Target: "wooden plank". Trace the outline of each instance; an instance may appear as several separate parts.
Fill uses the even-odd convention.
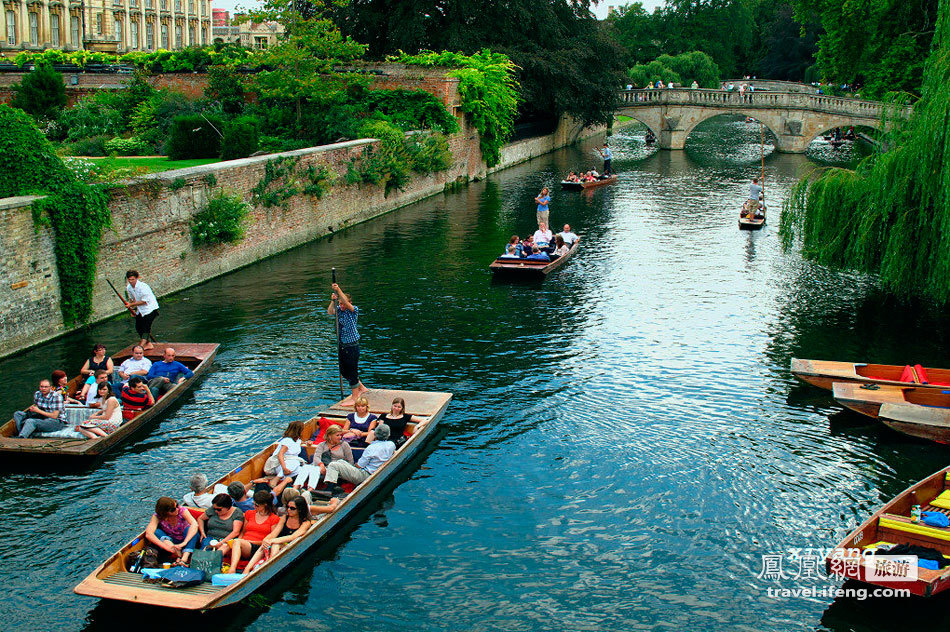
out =
[[[391,411],[392,401],[395,397],[402,397],[406,403],[406,414],[421,416],[430,416],[442,408],[445,403],[451,398],[451,394],[442,392],[406,391],[399,390],[374,389],[363,395],[369,400],[369,410],[375,414],[387,413]],[[340,400],[331,406],[330,410],[344,415],[353,410],[353,406],[343,406]]]

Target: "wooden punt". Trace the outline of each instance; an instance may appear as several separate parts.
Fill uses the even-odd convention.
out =
[[[905,404],[942,409],[950,409],[950,390],[944,389],[893,386],[870,384],[835,382],[833,386],[833,397],[845,407],[873,418],[878,418],[880,410],[883,404]]]
[[[883,403],[879,409],[878,418],[881,422],[896,431],[906,435],[945,444],[950,443],[950,408],[930,406],[906,403]]]
[[[792,358],[790,364],[790,370],[795,377],[808,384],[831,391],[834,382],[853,382],[900,386],[911,386],[919,388],[933,388],[937,389],[950,388],[950,370],[928,367],[923,369],[925,376],[922,380],[914,371],[914,380],[900,381],[906,366],[841,362]]]
[[[950,567],[934,570],[916,567],[903,577],[880,578],[880,565],[875,563],[875,556],[868,551],[880,542],[921,546],[935,549],[945,556],[950,556],[950,528],[938,528],[912,522],[910,518],[911,507],[918,503],[923,510],[950,514],[950,481],[950,466],[915,484],[890,501],[838,543],[825,560],[827,574],[855,580],[886,588],[909,590],[913,594],[927,597],[946,591],[950,586]],[[892,566],[899,573],[901,568]]]
[[[747,217],[743,215],[746,211],[746,207],[744,205],[740,212],[738,222],[738,226],[740,230],[759,230],[766,224],[765,212],[763,208],[763,216],[760,218]]]
[[[414,432],[387,462],[344,498],[332,513],[316,515],[314,525],[301,537],[289,544],[255,571],[230,586],[213,586],[208,583],[184,589],[168,589],[141,581],[143,576],[127,572],[127,556],[143,548],[145,537],[144,531],[110,557],[73,589],[77,594],[127,602],[190,610],[205,611],[235,604],[255,592],[342,525],[348,516],[369,500],[404,466],[418,454],[427,440],[434,436],[437,425],[452,398],[452,393],[413,391],[373,390],[366,394],[371,411],[378,414],[389,411],[393,397],[403,397],[406,402],[406,412],[425,419],[414,426]],[[228,484],[234,481],[245,483],[262,475],[264,463],[276,447],[273,443],[207,487],[209,491],[217,484]],[[319,416],[342,418],[353,409],[337,403]],[[318,429],[318,416],[305,423],[304,438],[314,436]],[[142,519],[143,524],[149,518],[146,514]]]
[[[579,246],[580,237],[572,245],[568,252],[564,255],[548,262],[522,259],[497,258],[488,268],[497,276],[528,277],[543,277],[562,266],[574,255]]]
[[[194,376],[175,386],[157,400],[156,404],[123,423],[118,430],[105,437],[93,439],[47,438],[17,438],[15,423],[12,419],[0,428],[0,453],[60,456],[91,457],[101,455],[125,440],[136,431],[155,419],[194,384],[210,367],[220,346],[216,343],[177,343],[161,342],[154,344],[154,348],[146,352],[146,356],[154,362],[161,360],[165,348],[172,347],[176,352],[176,360],[187,366],[194,372]],[[132,355],[132,346],[128,346],[112,356],[116,366]],[[75,392],[83,381],[78,376],[70,381],[70,392]]]
[[[565,180],[561,181],[561,187],[565,190],[574,190],[579,191],[605,185],[614,184],[618,178],[616,174],[603,178],[592,181],[586,182],[574,182]]]

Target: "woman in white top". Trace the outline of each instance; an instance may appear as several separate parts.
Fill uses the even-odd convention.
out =
[[[299,456],[302,444],[301,438],[304,428],[304,423],[300,421],[294,421],[289,424],[278,444],[273,455],[278,460],[275,475],[280,478],[294,476],[298,471],[302,462]]]
[[[565,243],[561,235],[559,234],[555,236],[555,240],[556,248],[553,254],[559,257],[565,255],[569,251],[569,247]]]
[[[76,427],[76,430],[88,438],[92,439],[100,437],[104,437],[118,429],[122,422],[122,413],[118,399],[114,396],[111,385],[107,381],[97,384],[97,391],[100,409],[94,413],[82,424]]]

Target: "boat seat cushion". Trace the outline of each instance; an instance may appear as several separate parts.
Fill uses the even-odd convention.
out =
[[[898,381],[913,383],[917,382],[916,376],[913,367],[906,364]]]
[[[921,523],[914,523],[904,522],[893,517],[887,517],[886,513],[879,520],[879,528],[883,528],[922,536],[950,542],[950,529],[939,528],[927,526]]]
[[[929,504],[943,509],[950,509],[950,490],[945,490],[940,494],[932,500],[931,500]]]
[[[913,366],[917,376],[920,383],[927,384],[929,382],[926,370],[921,364],[917,364]]]
[[[44,438],[55,438],[78,439],[88,439],[76,430],[73,426],[68,426],[58,431],[52,432],[46,432],[36,433],[32,435],[33,437]]]

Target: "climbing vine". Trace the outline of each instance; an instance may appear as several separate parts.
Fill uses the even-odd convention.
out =
[[[44,195],[46,199],[33,203],[34,218],[38,219],[37,227],[47,222],[54,234],[54,248],[60,284],[60,305],[64,323],[68,327],[87,321],[92,313],[92,294],[101,235],[111,224],[111,215],[108,208],[105,186],[88,182],[69,169],[27,114],[6,105],[0,105],[0,197],[23,195]]]
[[[194,215],[191,222],[192,243],[196,247],[236,242],[243,238],[245,230],[244,224],[249,212],[248,206],[239,195],[228,194],[223,191],[219,191],[209,199],[206,207]]]
[[[300,192],[299,185],[295,171],[300,157],[290,156],[279,156],[266,162],[264,176],[251,191],[253,204],[267,208],[285,205],[288,200]]]
[[[452,165],[453,158],[444,135],[437,133],[423,133],[407,135],[390,123],[379,121],[373,121],[363,126],[361,135],[379,140],[378,146],[365,149],[361,157],[352,159],[349,164],[346,179],[349,184],[366,183],[384,187],[386,196],[395,190],[402,190],[410,180],[412,172],[426,174],[447,169]]]

